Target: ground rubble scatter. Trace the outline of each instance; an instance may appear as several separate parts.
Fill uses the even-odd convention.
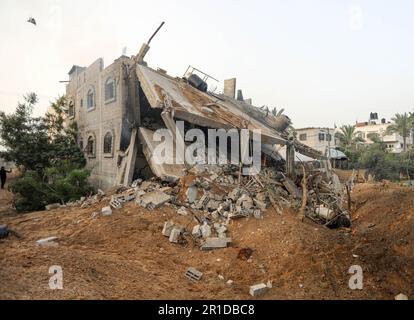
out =
[[[176,183],[164,183],[156,179],[148,181],[136,181],[128,188],[119,188],[107,193],[100,191],[95,195],[45,211],[18,215],[12,208],[12,194],[2,189],[0,201],[0,224],[15,232],[0,240],[0,278],[5,289],[0,292],[1,299],[393,299],[401,293],[411,299],[414,295],[413,189],[386,182],[373,184],[356,184],[352,190],[352,226],[329,229],[321,216],[314,214],[318,206],[312,204],[312,192],[316,185],[309,180],[310,199],[306,206],[304,218],[299,214],[302,204],[295,190],[289,192],[290,187],[300,188],[302,182],[300,176],[287,188],[284,177],[276,177],[267,171],[256,177],[239,177],[237,168],[218,168],[216,172],[198,167]],[[349,267],[360,264],[364,272],[364,290],[350,290],[348,283],[350,278]],[[54,265],[61,266],[63,271],[63,290],[49,290],[49,268]]]

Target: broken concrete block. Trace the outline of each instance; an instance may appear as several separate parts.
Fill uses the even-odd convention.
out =
[[[231,239],[227,238],[213,238],[211,237],[206,239],[205,243],[201,246],[201,250],[205,251],[207,250],[211,250],[223,248],[227,248],[229,242],[230,243],[231,243]]]
[[[166,223],[165,221],[164,227],[162,231],[162,234],[167,237],[170,237],[171,232],[173,229],[175,225],[173,222],[169,221],[167,221]]]
[[[201,198],[197,203],[196,205],[196,209],[200,210],[207,206],[208,203],[210,199],[209,198],[207,194],[204,194]]]
[[[195,202],[197,198],[198,194],[198,188],[195,186],[190,186],[187,190],[186,194],[187,198],[187,201],[191,204]]]
[[[101,209],[103,210],[101,212],[103,216],[108,216],[112,215],[112,210],[110,206],[108,206]]]
[[[37,245],[42,246],[57,246],[58,244],[58,243],[54,241],[58,239],[58,238],[54,236],[50,237],[42,239],[36,241]]]
[[[251,197],[245,194],[244,194],[237,200],[236,204],[247,210],[248,210],[252,209],[254,205]]]
[[[301,199],[302,198],[302,194],[295,184],[290,178],[286,177],[285,177],[282,183],[288,191],[293,197],[297,199]]]
[[[138,180],[134,180],[131,185],[132,188],[134,188],[138,187],[139,184],[142,183],[142,179],[136,179]]]
[[[113,198],[110,203],[110,206],[114,208],[114,209],[118,209],[122,208],[122,202],[117,199]]]
[[[265,210],[267,207],[267,205],[265,201],[262,201],[258,199],[255,199],[253,200],[256,207],[262,210]]]
[[[253,215],[256,219],[260,219],[264,218],[262,216],[261,210],[254,210]]]
[[[202,237],[202,233],[200,229],[201,226],[200,225],[196,225],[196,227],[195,225],[192,231],[192,236],[198,238]]]
[[[47,211],[59,208],[60,206],[60,204],[58,203],[53,203],[55,204],[50,204],[45,206],[45,207]]]
[[[202,226],[200,228],[201,233],[203,238],[207,238],[211,236],[211,228],[205,221]]]
[[[170,201],[171,201],[172,197],[160,191],[154,191],[145,194],[140,197],[140,199],[139,204],[144,207],[148,209],[155,209],[160,207],[166,203]]]
[[[268,288],[266,284],[263,283],[255,285],[251,286],[250,287],[249,292],[251,296],[255,297],[263,294],[267,292],[268,290]]]
[[[215,200],[209,200],[209,202],[207,204],[207,209],[209,209],[211,211],[217,211],[220,205],[220,202]]]
[[[186,216],[187,214],[188,216],[188,212],[186,208],[184,207],[180,207],[182,208],[178,209],[177,213],[180,215]]]
[[[170,234],[169,241],[172,243],[178,243],[179,239],[180,236],[182,232],[181,228],[173,227]]]
[[[408,300],[408,296],[405,295],[401,293],[399,294],[395,297],[395,300]]]
[[[192,267],[188,268],[185,275],[189,280],[194,281],[199,281],[203,275],[203,273],[199,271]]]

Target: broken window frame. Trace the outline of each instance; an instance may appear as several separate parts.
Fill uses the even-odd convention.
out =
[[[112,131],[107,131],[104,136],[103,141],[103,153],[105,157],[113,157],[113,151],[114,139],[114,135]],[[108,147],[108,141],[109,137],[110,139],[109,150]]]
[[[112,77],[108,77],[104,85],[104,99],[106,104],[109,103],[116,101],[116,82],[114,78]],[[112,90],[110,90],[109,86],[112,86]],[[112,93],[111,97],[110,95],[109,97],[109,93]]]

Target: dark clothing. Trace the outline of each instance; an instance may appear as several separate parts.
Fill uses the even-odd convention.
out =
[[[5,181],[6,183],[7,174],[8,170],[7,172],[5,169],[0,169],[0,175],[1,185],[1,189],[4,189]]]

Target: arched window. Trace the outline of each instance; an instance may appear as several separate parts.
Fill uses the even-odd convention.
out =
[[[94,157],[95,155],[96,148],[95,145],[95,139],[93,135],[90,135],[87,141],[86,152],[89,157]]]
[[[95,97],[95,93],[93,88],[90,88],[87,94],[87,106],[88,110],[94,109],[95,107],[95,102],[96,104]]]
[[[79,143],[79,147],[81,151],[84,151],[83,138],[80,138]]]
[[[104,144],[103,148],[104,150],[104,154],[112,154],[113,140],[113,136],[111,132],[107,132],[104,137]]]
[[[105,91],[104,89],[105,95],[105,102],[110,102],[115,101],[116,97],[116,87],[115,80],[111,77],[107,79],[105,83]]]

